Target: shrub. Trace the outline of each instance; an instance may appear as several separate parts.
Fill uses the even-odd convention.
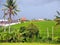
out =
[[[14,31],[12,27],[11,30],[10,34],[8,31],[8,27],[6,28],[6,32],[3,32],[3,30],[0,34],[0,41],[3,42],[30,42],[35,41],[38,37],[39,39],[39,30],[35,24],[32,23],[30,24],[26,27],[24,26],[20,27],[20,30],[14,29]]]
[[[18,39],[23,42],[27,42],[28,41],[29,43],[29,40],[32,41],[32,38],[34,40],[39,37],[39,30],[35,24],[32,23],[30,24],[26,27],[24,26],[20,27],[20,32],[19,30],[20,33]],[[35,37],[36,37],[36,38],[35,39]],[[28,38],[28,39],[27,40],[27,38]]]
[[[26,28],[27,27],[23,26],[21,27],[20,28],[20,33],[24,32],[26,29]]]
[[[40,37],[39,35],[39,39],[42,39],[41,35]]]
[[[57,38],[57,42],[60,43],[60,38]]]
[[[50,41],[52,41],[52,38],[50,37],[46,38]]]
[[[39,30],[35,24],[32,23],[28,25],[27,30],[29,31],[30,35],[28,36],[32,37],[33,36],[34,38],[34,34],[37,38],[39,35]]]
[[[54,41],[58,43],[60,43],[60,37],[54,37]]]

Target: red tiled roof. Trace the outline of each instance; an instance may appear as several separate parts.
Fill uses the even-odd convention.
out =
[[[22,17],[21,20],[24,21],[27,19],[24,17]]]

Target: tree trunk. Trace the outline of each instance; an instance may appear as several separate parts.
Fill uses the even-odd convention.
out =
[[[9,17],[9,34],[11,31],[10,32],[11,25],[10,27],[11,19],[11,10],[10,8]]]
[[[6,31],[6,27],[4,25],[4,33]],[[5,9],[4,11],[4,21],[5,19]],[[5,24],[5,23],[4,22],[4,24]]]

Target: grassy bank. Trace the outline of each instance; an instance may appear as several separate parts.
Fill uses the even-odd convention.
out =
[[[48,27],[50,38],[52,35],[52,26],[54,31],[54,36],[58,36],[59,38],[60,32],[60,27],[55,25],[57,23],[53,21],[38,21],[40,22],[32,22],[33,23],[36,25],[37,25],[38,29],[39,27],[39,31],[41,35],[41,36],[45,36],[46,38],[47,34],[47,29]],[[17,24],[10,27],[13,29],[20,29],[21,26],[26,26],[27,27],[31,22],[26,22],[27,23]],[[59,28],[58,29],[58,27],[59,27]]]
[[[34,21],[32,23],[35,24],[38,28],[39,29],[39,34],[40,34],[39,40],[37,37],[36,40],[34,40],[34,42],[41,42],[44,43],[47,42],[49,39],[50,43],[53,43],[55,44],[60,42],[60,25],[56,26],[56,22],[53,21],[38,21],[38,22]],[[0,28],[0,33],[2,38],[3,37],[3,40],[6,40],[6,38],[10,37],[12,34],[14,38],[15,36],[17,37],[15,34],[19,35],[19,32],[21,27],[24,26],[27,27],[31,22],[25,22],[26,23],[16,24],[16,25],[13,25],[11,26],[11,34],[8,33],[9,30],[8,27],[6,27],[6,32],[4,32],[3,30],[1,30],[2,28]],[[53,38],[54,38],[53,42],[52,42],[52,27],[53,27]],[[47,28],[48,28],[48,32],[49,32],[49,38],[47,38]],[[21,39],[20,37],[19,39]],[[9,36],[7,37],[7,36]],[[28,38],[27,39],[28,40]],[[55,43],[55,42],[57,42]],[[5,38],[6,37],[6,38]],[[33,40],[33,39],[32,39]]]

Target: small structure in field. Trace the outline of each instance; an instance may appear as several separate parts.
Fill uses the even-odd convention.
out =
[[[43,19],[37,19],[40,21],[46,21]]]
[[[31,20],[37,22],[41,21],[45,21],[46,20],[42,19],[38,18],[40,19]]]
[[[23,17],[20,19],[21,23],[24,22],[29,21],[24,17]]]

